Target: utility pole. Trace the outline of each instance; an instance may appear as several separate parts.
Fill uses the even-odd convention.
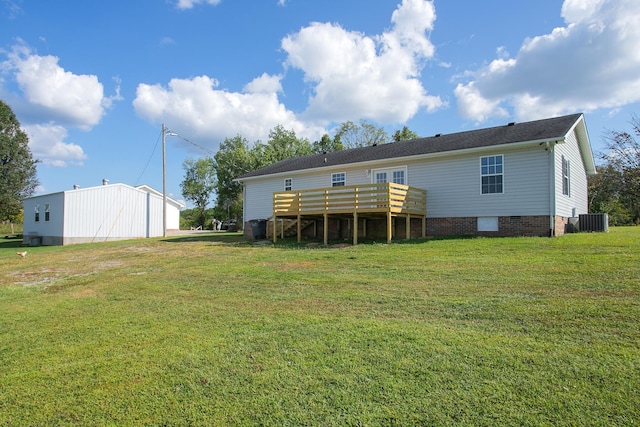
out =
[[[166,136],[167,130],[163,122],[162,124],[162,159],[163,181],[163,237],[167,237],[167,207],[166,184]]]

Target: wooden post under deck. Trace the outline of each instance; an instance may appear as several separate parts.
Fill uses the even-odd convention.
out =
[[[405,229],[406,233],[406,238],[408,241],[411,237],[410,234],[411,216],[410,214],[407,214],[406,219],[406,225]]]
[[[326,246],[328,243],[328,226],[329,228],[328,221],[328,214],[325,212],[323,216],[324,216],[323,236],[324,245]]]
[[[273,237],[272,235],[273,243],[275,244],[277,240],[277,217],[274,212],[273,221],[273,231],[272,229]]]
[[[391,243],[392,237],[392,215],[390,209],[387,213],[387,243]]]
[[[297,242],[300,243],[301,241],[301,216],[302,215],[298,214],[297,219]]]
[[[353,238],[353,244],[356,245],[358,244],[358,214],[356,209],[354,212],[354,219]]]

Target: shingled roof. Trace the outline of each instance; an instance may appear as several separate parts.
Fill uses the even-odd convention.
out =
[[[564,138],[583,114],[579,113],[560,117],[520,123],[511,123],[501,126],[422,138],[372,146],[311,155],[283,160],[243,175],[239,179],[310,169],[396,158],[439,153],[533,141],[548,141]]]

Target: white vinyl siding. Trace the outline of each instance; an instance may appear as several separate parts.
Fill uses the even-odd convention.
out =
[[[588,213],[587,184],[587,178],[581,154],[578,145],[577,138],[574,131],[567,136],[566,142],[555,145],[554,149],[555,159],[554,163],[556,180],[555,184],[556,208],[555,215],[566,217],[572,217],[574,208],[577,215]],[[563,194],[562,163],[563,155],[569,165],[568,185],[569,195]]]
[[[543,147],[507,151],[502,150],[505,165],[508,165],[508,170],[505,174],[505,181],[509,191],[491,198],[481,194],[479,183],[478,155],[471,154],[437,158],[427,162],[413,162],[408,164],[408,185],[427,189],[427,217],[438,218],[443,217],[520,216],[549,214],[549,157]]]

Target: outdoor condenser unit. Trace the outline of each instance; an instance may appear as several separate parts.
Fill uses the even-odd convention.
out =
[[[608,232],[608,214],[604,213],[591,213],[587,214],[579,214],[578,227],[581,232]]]

